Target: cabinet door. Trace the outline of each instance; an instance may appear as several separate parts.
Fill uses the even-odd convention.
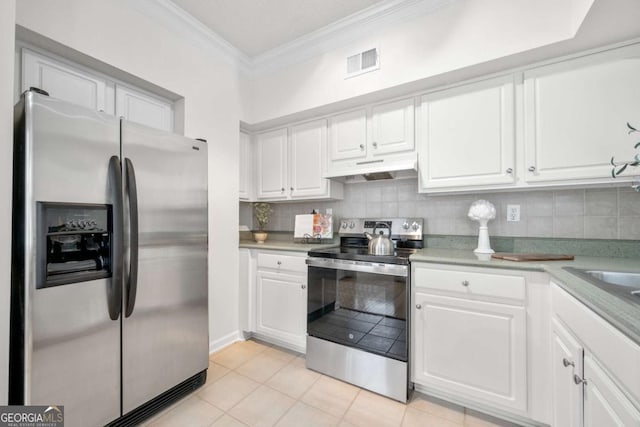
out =
[[[414,129],[414,98],[410,98],[389,103],[377,105],[372,107],[371,123],[372,132],[371,145],[371,154],[375,156],[401,152],[414,151],[415,146]]]
[[[525,176],[527,181],[558,181],[578,179],[605,179],[611,176],[610,160],[612,156],[620,160],[631,160],[634,154],[633,145],[637,140],[627,134],[626,122],[640,126],[640,106],[637,101],[640,97],[640,47],[626,48],[535,69],[525,73],[524,94],[525,122],[525,153],[527,170]]]
[[[624,392],[616,386],[608,375],[603,371],[595,360],[589,355],[585,353],[584,364],[584,377],[587,381],[584,387],[584,423],[585,427],[600,427],[604,426],[611,427],[615,426],[622,427],[640,426],[640,413],[625,396]]]
[[[125,86],[116,85],[116,115],[131,121],[138,123],[157,129],[164,130],[169,132],[173,132],[173,107],[171,103],[157,98]]]
[[[287,129],[279,129],[273,131],[257,134],[257,169],[258,173],[257,186],[257,199],[286,199],[287,195],[286,190],[287,162]]]
[[[255,304],[255,290],[254,286],[255,278],[255,271],[250,250],[245,248],[239,248],[239,323],[240,331],[246,331],[251,332],[255,331],[255,315],[256,311]]]
[[[329,142],[329,151],[330,161],[349,159],[365,158],[367,154],[367,133],[366,110],[363,109],[340,114],[329,118],[329,127],[330,131]]]
[[[256,286],[257,292],[257,319],[256,332],[292,345],[298,348],[304,348],[306,337],[306,276],[302,275],[263,271],[258,270]]]
[[[415,295],[415,310],[413,358],[414,362],[415,382],[447,392],[466,396],[475,400],[523,411],[527,409],[527,388],[526,377],[527,369],[526,346],[526,313],[523,307],[439,296],[418,292]]]
[[[420,189],[430,189],[456,187],[467,189],[471,186],[501,185],[514,183],[515,144],[514,105],[514,86],[512,76],[486,81],[423,96],[420,111],[419,145]]]
[[[31,87],[36,87],[45,90],[53,97],[98,111],[114,114],[114,106],[113,102],[114,92],[113,84],[98,76],[69,65],[35,53],[27,49],[23,49],[22,56],[22,91],[27,90]]]
[[[251,196],[251,180],[252,176],[251,171],[252,162],[251,151],[250,135],[244,132],[240,132],[239,145],[239,200],[250,200]]]
[[[291,130],[289,166],[290,174],[290,192],[292,198],[302,198],[328,195],[328,180],[321,177],[326,170],[327,158],[326,154],[327,148],[327,120],[319,120],[292,127]]]
[[[552,347],[552,371],[553,397],[553,426],[578,427],[582,426],[583,402],[583,387],[574,383],[574,375],[582,376],[583,348],[561,325],[556,319],[552,319],[553,340]]]

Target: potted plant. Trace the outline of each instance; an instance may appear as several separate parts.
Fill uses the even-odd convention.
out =
[[[637,153],[632,160],[626,161],[615,161],[613,157],[612,157],[610,162],[613,167],[611,173],[613,178],[615,178],[624,172],[629,166],[634,167],[640,166],[640,153]],[[629,134],[636,133],[640,133],[640,131],[628,123],[627,124]],[[632,184],[632,186],[636,191],[640,192],[640,185],[637,181]],[[640,149],[640,142],[638,142],[634,145],[634,149]]]
[[[258,226],[258,231],[253,232],[254,239],[257,243],[262,244],[267,238],[268,234],[264,230],[269,220],[271,214],[273,210],[270,204],[262,202],[253,203],[254,211],[254,215],[256,219]]]

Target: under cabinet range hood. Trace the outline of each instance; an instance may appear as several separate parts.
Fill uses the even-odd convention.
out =
[[[330,164],[327,173],[323,174],[323,178],[327,178],[336,179],[345,182],[358,182],[393,179],[408,178],[413,178],[417,177],[417,159],[413,152],[410,158],[406,157],[399,160],[384,158],[374,160],[345,162]]]

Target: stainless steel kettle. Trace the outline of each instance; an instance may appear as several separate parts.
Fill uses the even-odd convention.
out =
[[[376,235],[376,229],[379,224],[383,225],[389,228],[389,233],[391,233],[390,229],[386,223],[380,223],[375,224],[373,231],[373,235],[367,232],[364,233],[369,240],[368,247],[368,253],[371,255],[394,255],[394,245],[392,240],[387,236],[385,236],[382,230]]]

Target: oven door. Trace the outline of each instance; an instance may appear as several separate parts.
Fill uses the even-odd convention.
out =
[[[308,295],[307,332],[309,336],[355,348],[371,353],[405,362],[408,357],[407,337],[408,333],[407,319],[409,299],[409,270],[407,265],[385,264],[345,260],[309,257],[307,261],[308,267]]]

